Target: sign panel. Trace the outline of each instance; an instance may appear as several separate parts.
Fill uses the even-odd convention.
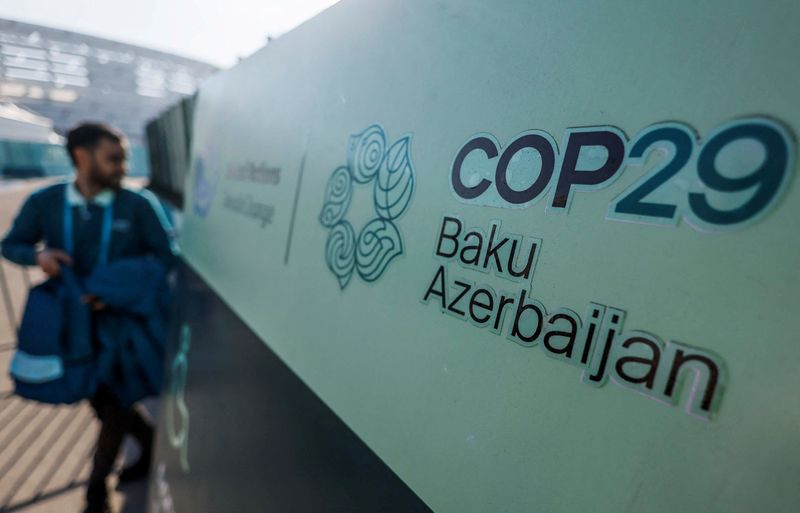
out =
[[[183,243],[187,262],[246,325],[434,511],[793,511],[800,497],[798,372],[800,320],[797,219],[800,215],[796,160],[800,107],[797,97],[800,6],[794,3],[570,2],[386,1],[346,0],[206,84],[199,95]],[[172,465],[169,470],[188,479],[190,466]],[[221,339],[214,350],[229,350]]]
[[[170,379],[162,405],[154,471],[148,498],[150,513],[239,511],[326,512],[378,511],[402,513],[431,512],[421,500],[253,333],[193,271],[182,265],[176,315],[182,320],[174,326],[176,345],[168,355],[171,364]]]

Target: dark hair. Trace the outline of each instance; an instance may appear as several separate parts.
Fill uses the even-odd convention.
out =
[[[122,133],[110,126],[102,123],[94,122],[85,122],[79,124],[70,130],[67,134],[67,151],[73,163],[76,164],[74,149],[79,148],[93,149],[99,144],[102,139],[107,139],[120,144],[125,138]]]

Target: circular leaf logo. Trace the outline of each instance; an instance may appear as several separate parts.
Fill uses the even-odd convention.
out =
[[[388,147],[385,131],[380,124],[372,124],[360,133],[350,136],[347,151],[347,165],[336,168],[329,179],[320,219],[321,224],[330,230],[325,249],[326,264],[338,281],[340,288],[345,289],[355,272],[366,282],[373,282],[381,276],[395,258],[403,253],[402,237],[395,222],[407,210],[412,199],[415,186],[415,175],[410,156],[411,135],[405,135]],[[351,203],[355,184],[366,185],[372,183],[375,218],[369,221],[357,235],[353,225],[345,218]]]

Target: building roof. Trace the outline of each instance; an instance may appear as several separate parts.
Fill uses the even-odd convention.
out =
[[[52,121],[48,118],[35,114],[29,110],[12,103],[0,102],[0,140],[19,140],[27,142],[32,142],[52,144],[58,144],[62,142],[62,138],[53,131]]]
[[[219,69],[209,64],[159,51],[78,33],[26,23],[0,19],[0,101],[10,101],[52,120],[55,131],[64,134],[72,125],[85,120],[96,120],[112,124],[127,134],[133,142],[142,142],[145,122],[183,97],[193,94],[201,81]]]

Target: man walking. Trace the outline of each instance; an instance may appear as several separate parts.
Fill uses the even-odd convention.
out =
[[[2,243],[2,253],[8,259],[20,265],[38,265],[49,277],[57,277],[67,265],[78,278],[86,277],[101,263],[127,258],[153,256],[168,270],[173,264],[178,250],[162,209],[152,197],[122,188],[122,181],[127,171],[127,142],[123,135],[107,125],[96,123],[82,123],[67,134],[67,150],[76,169],[74,182],[52,185],[34,193],[27,199]],[[120,473],[120,481],[126,481],[144,477],[149,469],[153,438],[153,426],[135,407],[126,407],[110,386],[101,382],[90,402],[101,424],[87,492],[87,513],[109,511],[106,479],[110,473],[126,433],[132,435],[141,447],[140,460]],[[100,313],[105,307],[101,299],[87,295],[82,299]],[[99,351],[99,341],[92,340],[95,350]]]

